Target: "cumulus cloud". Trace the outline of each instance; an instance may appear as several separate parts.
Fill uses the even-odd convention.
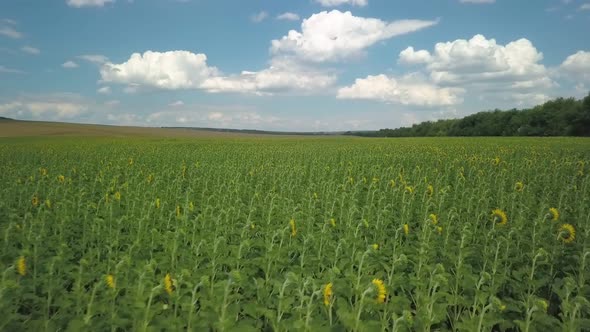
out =
[[[64,63],[62,65],[63,68],[71,69],[79,67],[80,66],[76,63],[70,60],[71,61],[67,61]]]
[[[540,62],[543,58],[543,54],[537,50],[529,40],[523,38],[504,45],[497,44],[495,39],[487,39],[482,35],[476,35],[469,40],[458,39],[454,41],[437,43],[432,53],[425,50],[416,51],[410,46],[399,54],[399,62],[403,64],[424,64],[434,83],[452,85],[506,83],[512,84],[516,83],[533,88],[535,82],[545,85],[550,81],[547,70]]]
[[[207,58],[205,54],[197,54],[186,51],[179,51],[159,52],[147,51],[142,54],[138,53],[134,53],[127,61],[119,64],[108,62],[101,67],[100,74],[103,81],[126,84],[133,84],[164,89],[185,89],[198,88],[207,78],[218,75],[218,70],[214,67],[207,66]]]
[[[590,3],[586,3],[581,5],[580,4],[579,10],[583,11],[584,10],[590,10]]]
[[[40,54],[40,50],[37,48],[29,46],[24,46],[20,49],[24,52],[29,54],[36,55]]]
[[[214,93],[221,92],[232,92],[262,94],[290,90],[304,90],[308,91],[327,87],[334,83],[336,79],[334,75],[302,65],[284,58],[273,60],[268,68],[258,71],[244,71],[237,75],[223,75],[217,68],[208,66],[206,55],[193,53],[186,51],[154,52],[148,51],[142,54],[135,53],[125,62],[118,64],[108,62],[103,65],[100,71],[102,81],[128,85],[125,92],[132,93],[143,87],[173,90],[178,89],[199,89]]]
[[[177,101],[170,103],[169,106],[175,107],[179,107],[184,105],[184,102],[180,100],[177,100]]]
[[[398,62],[404,64],[412,64],[410,65],[419,64],[426,64],[430,62],[432,58],[428,51],[424,50],[415,51],[411,46],[400,52]]]
[[[318,3],[325,7],[330,7],[339,6],[345,4],[346,4],[354,6],[358,6],[362,7],[367,5],[368,4],[368,0],[316,0],[314,1]]]
[[[290,90],[309,91],[326,88],[332,85],[336,80],[336,76],[332,74],[309,67],[303,66],[296,62],[285,59],[274,59],[269,68],[259,71],[243,71],[240,75],[212,77],[204,81],[200,87],[210,92],[247,92],[261,94]]]
[[[572,80],[576,80],[582,82],[590,82],[590,52],[584,51],[579,51],[567,57],[560,66],[559,69]]]
[[[294,30],[289,31],[287,35],[271,42],[271,54],[276,55],[294,55],[303,60],[314,62],[336,61],[361,56],[365,49],[380,41],[426,28],[435,25],[438,21],[420,20],[402,20],[387,22],[374,18],[367,18],[354,16],[349,12],[341,12],[336,9],[329,12],[325,11],[315,14],[304,20],[301,25],[301,32]]]
[[[84,7],[102,7],[106,4],[115,2],[115,0],[67,0],[66,2],[68,6],[79,8]]]
[[[88,105],[79,100],[70,98],[52,97],[45,97],[41,98],[23,98],[8,103],[0,104],[0,115],[20,119],[31,119],[36,120],[40,119],[47,120],[58,120],[71,119],[80,115],[87,111]]]
[[[275,125],[281,121],[278,117],[262,114],[255,110],[251,110],[243,107],[235,107],[231,106],[223,107],[212,107],[204,105],[198,106],[196,110],[190,109],[161,111],[152,113],[147,116],[145,120],[148,124],[155,123],[159,126],[179,126],[236,128],[240,129],[249,128],[262,128]]]
[[[357,99],[376,100],[391,103],[396,103],[404,105],[429,106],[445,106],[458,104],[462,102],[460,95],[464,90],[456,88],[441,88],[420,78],[410,75],[400,78],[391,77],[382,74],[374,76],[370,75],[363,79],[357,79],[353,85],[338,89],[337,99]]]
[[[286,12],[282,14],[281,14],[276,17],[278,20],[282,20],[297,21],[300,19],[299,15],[290,12]]]

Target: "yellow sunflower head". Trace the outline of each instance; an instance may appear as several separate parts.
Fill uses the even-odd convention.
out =
[[[325,285],[323,293],[324,303],[325,306],[329,306],[331,302],[333,294],[333,289],[332,291],[333,285],[331,282]]]
[[[407,235],[409,234],[409,226],[408,224],[404,224],[403,227],[404,234]]]
[[[18,260],[17,261],[17,271],[19,275],[24,276],[26,275],[27,266],[26,264],[26,260],[24,256],[20,256]]]
[[[33,207],[37,207],[39,204],[39,200],[37,196],[38,195],[34,195],[31,200],[31,203]]]
[[[105,276],[105,282],[108,288],[115,289],[116,285],[114,276],[111,274],[109,274]]]
[[[164,279],[164,288],[166,292],[170,295],[173,293],[174,289],[174,283],[170,273],[167,273]]]
[[[336,222],[335,218],[331,218],[329,221],[331,226],[334,227],[336,227]]]
[[[570,243],[574,241],[576,232],[574,226],[566,223],[560,226],[559,231],[558,238],[562,240],[565,243]]]
[[[522,192],[524,188],[524,186],[523,182],[519,181],[517,182],[516,182],[515,186],[515,190],[518,192]]]
[[[438,218],[436,214],[431,214],[430,213],[429,218],[435,226],[436,225],[438,224]]]
[[[549,211],[549,216],[551,217],[552,221],[556,221],[558,220],[560,215],[558,210],[556,209],[558,208],[550,208]]]
[[[503,210],[499,209],[494,209],[492,212],[492,217],[493,221],[501,225],[503,225],[507,224],[508,220],[506,213]]]
[[[385,302],[386,296],[387,294],[386,289],[382,280],[380,279],[374,279],[373,278],[372,283],[374,285],[377,292],[377,296],[376,299],[377,303],[381,304]]]
[[[429,197],[433,195],[434,193],[434,189],[432,185],[428,185],[427,189],[426,193],[427,191],[427,194]]]
[[[289,222],[289,223],[291,230],[291,235],[292,237],[296,236],[297,232],[295,221],[296,220],[292,219]]]

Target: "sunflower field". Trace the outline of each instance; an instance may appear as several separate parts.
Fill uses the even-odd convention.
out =
[[[511,331],[590,331],[590,140],[567,138],[390,139],[279,137],[248,137],[212,139],[21,138],[0,140],[0,331]]]

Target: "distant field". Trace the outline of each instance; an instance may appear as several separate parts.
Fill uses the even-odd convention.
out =
[[[369,139],[346,137],[246,137],[162,138],[158,129],[129,129],[93,126],[42,125],[33,131],[32,124],[20,124],[29,134],[62,135],[128,136],[130,132],[147,137],[127,138],[16,137],[0,138],[0,330],[5,331],[185,331],[590,331],[590,139],[477,138]]]
[[[153,128],[147,127],[115,126],[50,122],[21,121],[11,120],[0,120],[0,137],[23,137],[46,136],[85,136],[108,137],[127,137],[131,136],[158,137],[228,137],[245,136],[243,133],[224,132],[208,130],[199,130],[176,128]]]

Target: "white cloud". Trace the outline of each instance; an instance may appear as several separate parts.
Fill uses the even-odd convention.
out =
[[[268,13],[266,11],[262,11],[258,13],[251,16],[250,18],[252,22],[258,23],[263,21],[264,20],[268,17]]]
[[[96,64],[101,65],[109,61],[109,60],[106,56],[98,54],[89,54],[85,55],[81,55],[77,57],[77,58]]]
[[[79,67],[80,66],[76,63],[72,61],[66,61],[66,62],[62,64],[63,69],[64,68],[71,69]]]
[[[341,5],[346,4],[354,6],[360,6],[362,7],[367,5],[368,4],[368,0],[314,0],[318,3],[325,7],[332,7]]]
[[[294,55],[303,60],[314,62],[336,61],[361,56],[365,49],[378,42],[400,35],[416,31],[435,25],[438,21],[416,20],[401,20],[390,22],[386,22],[379,19],[353,16],[350,12],[341,12],[336,9],[329,12],[325,11],[313,15],[302,22],[301,27],[301,32],[294,30],[289,31],[287,35],[278,40],[273,40],[271,46],[271,54],[276,55]]]
[[[461,3],[481,4],[488,4],[495,3],[495,0],[460,0]]]
[[[463,91],[462,89],[452,88],[441,88],[418,77],[411,75],[406,76],[398,79],[381,74],[382,75],[368,76],[363,79],[357,79],[353,85],[338,90],[337,98],[342,99],[357,99],[376,100],[384,102],[398,103],[404,105],[429,106],[443,106],[459,104],[463,101],[459,96]]]
[[[105,105],[109,107],[114,107],[119,105],[120,103],[120,101],[118,100],[110,100],[105,102]]]
[[[170,103],[169,106],[174,107],[179,107],[184,105],[184,102],[180,100],[177,100],[177,101]]]
[[[579,10],[590,10],[590,3],[586,3],[581,5],[580,4]]]
[[[279,20],[283,20],[296,21],[300,20],[300,18],[298,14],[293,13],[289,12],[284,12],[286,13],[281,14],[276,17]]]
[[[6,37],[14,39],[18,39],[22,38],[23,34],[14,28],[10,26],[0,26],[0,35],[6,36]]]
[[[334,75],[305,66],[299,64],[286,58],[273,59],[269,68],[258,71],[244,71],[238,75],[222,75],[216,68],[207,66],[207,57],[203,54],[197,54],[185,51],[156,52],[148,51],[143,54],[135,53],[125,62],[120,64],[107,63],[103,65],[100,71],[102,81],[115,83],[126,84],[125,92],[130,93],[136,92],[142,87],[148,87],[173,90],[180,89],[201,89],[212,93],[225,92],[232,92],[262,94],[291,90],[309,91],[325,88],[333,84],[336,79]]]
[[[549,79],[547,70],[540,62],[543,58],[543,54],[537,51],[530,41],[523,38],[505,45],[498,45],[494,39],[487,39],[481,35],[477,35],[468,40],[459,39],[451,42],[436,43],[433,54],[425,50],[415,51],[410,47],[400,52],[399,63],[424,64],[433,81],[438,84],[458,85],[473,84],[491,84],[496,83],[501,84],[521,82],[522,86],[529,84],[524,82],[538,82],[546,85]]]
[[[564,74],[572,80],[576,80],[582,82],[590,82],[590,52],[584,51],[579,51],[567,57],[560,66],[559,68],[562,72]]]
[[[147,51],[142,54],[138,53],[134,53],[126,62],[119,64],[108,62],[103,65],[100,70],[101,77],[104,82],[110,82],[153,87],[163,89],[184,89],[199,88],[202,83],[209,77],[217,75],[218,71],[215,67],[209,67],[206,62],[207,58],[205,54],[197,54],[186,51],[179,51],[159,52]]]
[[[37,48],[29,46],[24,46],[20,49],[24,52],[29,54],[36,55],[40,54],[40,50]]]
[[[40,119],[45,120],[57,120],[70,119],[78,116],[84,113],[88,108],[88,106],[80,101],[57,98],[53,98],[25,98],[0,105],[0,115],[18,119],[31,119],[36,120]]]
[[[400,52],[398,62],[404,64],[425,64],[431,62],[431,56],[428,51],[424,50],[415,51],[411,46]]]
[[[230,106],[221,108],[205,106],[197,106],[195,110],[190,109],[184,110],[171,110],[151,113],[145,118],[146,123],[159,126],[175,126],[198,127],[227,128],[234,128],[238,129],[251,128],[268,128],[278,123],[282,120],[274,116],[261,114],[254,110],[249,110],[243,107],[234,107]]]
[[[69,6],[78,8],[85,7],[102,7],[106,4],[115,2],[115,0],[67,0],[66,2]]]
[[[25,73],[22,71],[17,69],[6,67],[2,65],[0,65],[0,73],[7,73],[20,74]]]
[[[210,92],[246,92],[260,94],[291,90],[308,91],[312,91],[329,87],[336,81],[336,76],[310,67],[304,66],[287,59],[274,59],[269,68],[257,72],[247,71],[243,71],[240,75],[212,77],[204,81],[200,87]]]
[[[109,86],[106,86],[102,87],[98,89],[97,88],[97,93],[102,94],[110,94],[111,92],[111,88]]]

